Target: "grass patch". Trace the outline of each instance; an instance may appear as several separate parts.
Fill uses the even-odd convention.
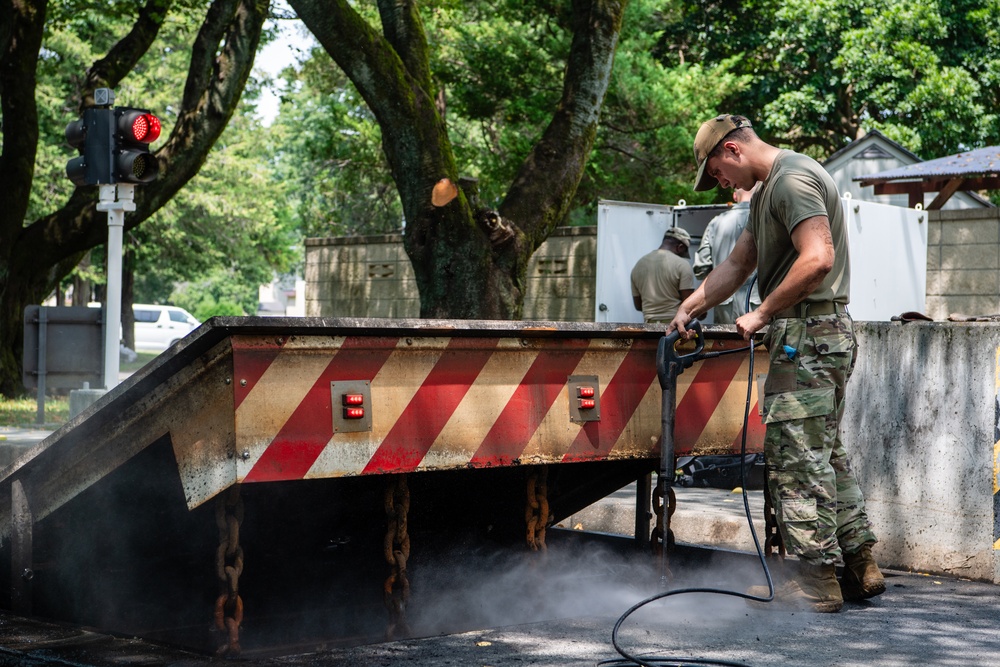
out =
[[[61,397],[46,396],[44,414],[45,423],[40,425],[36,422],[37,412],[37,399],[33,397],[29,398],[8,398],[0,396],[0,425],[13,427],[44,428],[50,429],[59,427],[69,419],[69,396]]]
[[[0,395],[0,426],[53,429],[59,427],[69,419],[69,398],[67,394],[63,396],[47,396],[45,400],[44,419],[44,424],[37,424],[37,400],[35,396],[19,398],[7,398]],[[120,371],[124,373],[134,373],[158,356],[158,353],[139,352],[136,361],[128,363],[120,362]]]
[[[138,352],[138,358],[133,362],[128,363],[122,362],[120,364],[120,372],[135,372],[144,366],[159,355],[159,353],[153,352]]]

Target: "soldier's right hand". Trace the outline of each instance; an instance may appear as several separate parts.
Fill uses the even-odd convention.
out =
[[[680,337],[685,340],[689,340],[694,336],[694,332],[686,330],[686,325],[690,323],[693,317],[682,308],[680,308],[675,316],[666,329],[665,335],[668,335],[674,331],[677,331]]]

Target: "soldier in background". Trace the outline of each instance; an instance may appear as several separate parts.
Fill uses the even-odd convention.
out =
[[[688,259],[691,239],[687,231],[678,227],[670,227],[664,234],[661,245],[656,249],[640,258],[632,270],[630,278],[634,307],[642,312],[646,323],[669,323],[673,318],[681,302],[693,293],[694,285],[694,275]]]
[[[728,257],[747,224],[752,193],[756,189],[756,185],[748,191],[737,187],[733,191],[734,205],[727,211],[713,218],[707,226],[696,254],[693,267],[695,277],[702,280],[716,267]],[[751,309],[756,308],[761,302],[753,274],[735,293],[713,308],[713,323],[718,324],[735,324],[736,319],[747,312],[747,297],[749,293]]]

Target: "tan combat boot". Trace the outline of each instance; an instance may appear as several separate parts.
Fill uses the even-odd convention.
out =
[[[845,564],[840,586],[844,600],[855,601],[870,598],[882,594],[886,589],[884,579],[871,553],[871,547],[868,543],[852,555],[845,552],[843,556]]]
[[[747,601],[751,606],[763,609],[825,613],[837,612],[842,608],[844,600],[841,591],[841,587],[836,578],[836,570],[834,565],[815,565],[799,562],[795,573],[783,583],[775,588],[774,599],[770,602]],[[767,586],[753,586],[746,593],[759,597],[766,597],[768,593]]]

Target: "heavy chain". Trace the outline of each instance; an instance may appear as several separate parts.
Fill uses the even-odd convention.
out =
[[[547,497],[547,467],[531,470],[527,479],[527,494],[525,510],[526,532],[526,540],[529,548],[534,551],[545,551],[547,547],[545,541],[546,529],[549,519],[549,503]]]
[[[410,498],[405,475],[395,475],[387,487],[384,498],[384,503],[387,520],[387,530],[384,541],[384,553],[386,561],[390,567],[390,573],[384,583],[383,599],[389,614],[389,623],[386,630],[386,639],[409,636],[410,632],[405,619],[406,606],[410,593],[410,585],[407,574],[407,562],[410,552],[410,539],[408,533],[407,520]]]
[[[225,641],[217,648],[216,655],[237,657],[241,651],[239,640],[239,631],[243,618],[243,601],[239,594],[239,578],[244,568],[244,556],[242,548],[239,543],[240,529],[244,516],[244,508],[239,485],[234,485],[216,499],[216,521],[219,532],[219,544],[216,555],[216,571],[220,584],[221,593],[215,602],[214,617],[215,630],[225,634]]]
[[[764,491],[764,507],[765,531],[764,554],[769,557],[777,557],[784,558],[786,555],[786,548],[779,531],[775,511],[771,499],[771,490],[767,476],[765,474]]]
[[[652,492],[652,502],[653,512],[656,519],[656,525],[651,534],[651,544],[655,555],[661,555],[665,544],[667,552],[671,551],[676,543],[669,522],[676,510],[676,497],[673,487],[666,485],[659,480]],[[666,488],[667,506],[666,520],[664,520],[663,504],[664,490]]]

